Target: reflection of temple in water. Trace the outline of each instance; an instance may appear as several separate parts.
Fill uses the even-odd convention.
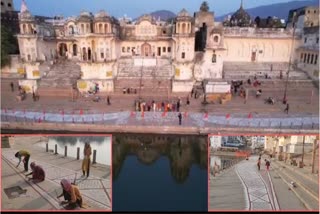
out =
[[[176,181],[181,183],[185,181],[189,174],[192,165],[195,164],[199,165],[201,169],[207,170],[207,138],[198,136],[172,136],[150,135],[113,135],[113,143],[112,147],[113,153],[113,175],[115,180],[120,173],[121,168],[125,160],[128,155],[135,155],[142,164],[154,164],[161,156],[165,156],[169,159],[172,176],[176,179]]]

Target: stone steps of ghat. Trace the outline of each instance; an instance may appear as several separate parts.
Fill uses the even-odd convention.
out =
[[[244,70],[233,71],[225,70],[224,73],[224,77],[227,78],[231,78],[238,79],[243,78],[254,77],[255,75],[259,78],[264,78],[266,73],[267,74],[272,78],[276,78],[279,79],[280,75],[280,74],[279,70],[278,72],[273,71],[273,72],[268,71],[262,72],[264,71],[247,71],[249,70],[243,71]],[[305,72],[297,71],[290,71],[290,74],[289,79],[297,79],[297,80],[301,79],[301,80],[305,79],[309,79],[309,78]],[[284,71],[283,73],[283,77],[286,78],[286,75]]]
[[[68,61],[61,61],[52,66],[50,70],[47,75],[43,76],[40,81],[38,91],[40,95],[52,96],[56,95],[61,96],[71,96],[69,95],[65,95],[62,93],[71,93],[70,91],[73,85],[76,84],[77,79],[79,79],[81,70],[80,71],[80,66],[75,63],[76,62]],[[62,90],[60,93],[60,89]]]
[[[224,65],[224,69],[232,71],[243,70],[255,70],[270,71],[271,69],[271,65],[273,70],[284,70],[288,69],[288,63],[286,62],[224,62],[223,67]]]
[[[70,86],[69,88],[67,87],[61,88],[63,87],[41,87],[43,88],[38,88],[38,93],[40,97],[44,96],[61,97],[71,97],[72,92],[72,88]]]

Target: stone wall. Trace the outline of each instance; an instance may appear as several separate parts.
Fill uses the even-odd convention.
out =
[[[174,72],[174,76],[176,80],[190,80],[193,76],[193,70],[194,64],[192,63],[185,64],[183,63],[174,63],[173,66]]]
[[[38,87],[37,80],[19,80],[19,86],[21,86],[26,92],[27,93],[32,93],[34,90],[34,92],[37,91]]]
[[[77,88],[78,88],[80,92],[87,92],[91,89],[94,88],[95,84],[97,83],[99,87],[100,92],[113,92],[114,90],[114,85],[113,80],[78,80],[77,83]]]
[[[192,81],[180,81],[174,80],[173,83],[172,88],[172,92],[191,92],[192,88],[193,88],[194,82]]]
[[[116,73],[116,67],[114,63],[79,63],[81,67],[82,77],[80,77],[84,80],[97,79],[102,79],[100,80],[107,79],[112,79],[113,77]]]
[[[277,39],[277,38],[272,39],[268,38],[244,38],[246,37],[237,38],[225,36],[224,41],[224,46],[226,49],[225,53],[223,57],[225,62],[231,61],[246,62],[289,62],[290,57],[292,52],[292,39],[290,38]]]
[[[26,73],[26,78],[30,80],[35,79],[40,79],[43,75],[42,71],[40,71],[40,67],[39,69],[40,63],[26,63],[23,65]]]

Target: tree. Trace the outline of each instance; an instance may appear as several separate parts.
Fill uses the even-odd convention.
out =
[[[207,2],[205,1],[201,4],[200,11],[207,12],[209,11],[209,7]]]
[[[18,52],[18,44],[17,39],[9,29],[5,26],[1,25],[1,67],[3,67],[10,64],[10,54],[17,54]]]

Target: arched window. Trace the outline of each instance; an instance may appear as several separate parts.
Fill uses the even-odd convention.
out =
[[[104,33],[108,33],[108,25],[106,24],[104,24]]]
[[[182,25],[182,32],[180,33],[184,33],[182,34],[186,33],[187,29],[186,28],[186,24],[184,22]]]
[[[103,27],[101,23],[100,22],[99,27],[98,33],[101,33],[99,34],[103,33]]]
[[[216,56],[217,58],[215,51],[213,51],[212,59],[212,63],[216,63]]]
[[[86,33],[90,33],[89,23],[88,25],[87,23],[86,28]]]
[[[219,38],[216,34],[216,36],[214,36],[214,42],[217,43],[219,42]]]
[[[70,25],[69,28],[69,34],[72,35],[74,34],[74,26]]]
[[[84,34],[84,24],[81,24],[81,34]]]
[[[11,7],[12,6],[11,3],[8,3],[8,7]]]
[[[24,23],[22,26],[22,32],[23,34],[27,33],[26,30],[26,25]]]

